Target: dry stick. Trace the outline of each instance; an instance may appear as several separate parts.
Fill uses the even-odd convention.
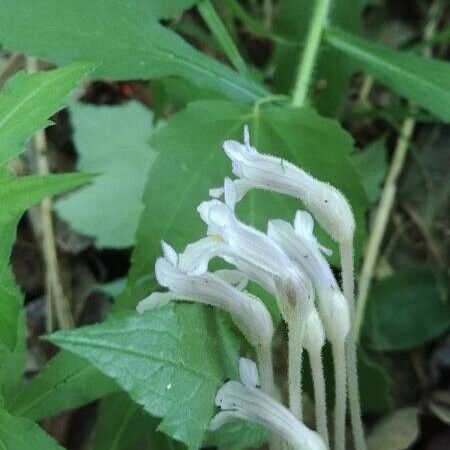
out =
[[[367,246],[360,278],[355,327],[356,340],[360,339],[359,338],[369,291],[376,263],[378,259],[382,240],[386,230],[388,220],[394,203],[397,187],[397,181],[403,167],[407,150],[416,125],[415,119],[407,118],[403,122],[399,136],[395,147],[393,159],[386,180],[381,197],[379,206],[376,213],[372,230]],[[436,1],[430,9],[430,18],[424,32],[424,38],[429,41],[434,36],[438,22],[439,13],[442,7],[439,1]],[[431,49],[428,47],[424,49],[424,57],[431,57]]]
[[[61,329],[66,329],[74,327],[74,321],[71,313],[70,304],[64,292],[62,284],[57,255],[56,246],[52,215],[52,202],[51,198],[46,198],[39,204],[42,236],[42,248],[46,270],[46,304],[47,320],[46,324],[47,332],[53,331],[53,307],[55,312],[58,324]],[[44,130],[40,130],[34,135],[33,142],[36,155],[37,170],[40,175],[48,175],[50,171],[46,152],[47,144]],[[38,61],[34,58],[26,58],[26,68],[29,73],[33,73],[38,71]]]

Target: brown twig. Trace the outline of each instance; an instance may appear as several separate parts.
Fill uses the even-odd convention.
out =
[[[54,311],[58,326],[62,329],[73,328],[74,322],[69,301],[64,292],[58,261],[52,213],[52,207],[53,203],[51,198],[46,198],[40,203],[39,208],[40,231],[42,235],[42,248],[46,270],[46,324],[47,332],[51,332],[54,328],[53,321],[53,313]],[[45,131],[41,130],[34,135],[33,140],[37,170],[40,175],[47,175],[50,173],[47,155],[47,144]],[[33,73],[39,70],[37,59],[26,57],[26,68],[29,73]]]

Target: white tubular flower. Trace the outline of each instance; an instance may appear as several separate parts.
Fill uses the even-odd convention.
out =
[[[208,257],[218,255],[234,264],[247,275],[258,282],[270,292],[275,293],[280,301],[280,309],[286,320],[299,315],[306,318],[313,307],[313,296],[312,287],[310,282],[277,244],[265,234],[239,221],[234,212],[235,190],[231,181],[226,179],[224,186],[226,204],[216,200],[207,201],[200,204],[198,208],[201,217],[208,227],[208,234],[224,245],[216,244],[215,251],[210,248],[203,252]]]
[[[180,255],[179,268],[190,275],[199,275],[207,271],[210,260],[216,257],[220,257],[234,266],[249,279],[256,282],[269,292],[273,294],[276,290],[275,282],[272,276],[238,255],[234,254],[228,245],[224,242],[220,236],[208,236],[186,246],[185,251]]]
[[[260,153],[250,145],[249,132],[246,126],[244,132],[244,144],[230,140],[224,142],[223,148],[232,162],[233,173],[240,179],[236,180],[237,200],[241,199],[252,188],[264,189],[292,196],[300,199],[311,212],[324,229],[338,242],[347,241],[352,239],[355,226],[354,217],[347,199],[339,190],[329,184],[316,179],[302,169],[287,161],[277,157]],[[220,195],[220,190],[215,189],[211,193],[215,196]]]
[[[238,418],[258,423],[277,434],[291,445],[294,450],[326,450],[327,446],[319,435],[308,428],[298,420],[281,404],[268,395],[257,388],[258,378],[255,366],[252,361],[241,358],[240,365],[241,382],[237,381],[229,381],[220,388],[216,396],[216,405],[222,409],[212,420],[210,424],[210,429],[215,430],[232,420]]]
[[[344,342],[350,328],[350,315],[348,303],[343,295],[328,263],[323,253],[329,254],[327,250],[319,244],[313,233],[314,222],[310,214],[303,211],[298,211],[295,218],[294,227],[284,220],[271,220],[268,225],[268,234],[270,238],[277,242],[293,261],[297,263],[308,275],[312,280],[318,296],[320,312],[328,339],[333,342],[337,340]]]
[[[137,309],[140,314],[149,309],[154,309],[175,300],[183,300],[197,302],[213,306],[229,312],[234,322],[244,335],[251,345],[257,349],[270,347],[273,334],[273,324],[270,314],[262,302],[255,297],[234,287],[223,279],[224,274],[223,270],[217,275],[207,272],[197,276],[190,276],[178,268],[178,254],[167,244],[163,243],[164,257],[159,257],[155,265],[155,272],[158,283],[162,286],[168,288],[169,292],[163,293],[156,292],[139,302]],[[229,278],[230,273],[226,274]]]

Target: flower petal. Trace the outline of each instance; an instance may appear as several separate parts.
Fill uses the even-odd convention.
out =
[[[154,292],[144,299],[139,302],[136,308],[136,310],[139,314],[143,314],[145,311],[155,309],[163,306],[174,300],[178,298],[174,294],[170,292],[166,293]]]
[[[261,384],[258,371],[257,366],[254,361],[247,358],[242,358],[242,356],[239,360],[239,372],[241,381],[244,386],[253,387],[259,387]]]

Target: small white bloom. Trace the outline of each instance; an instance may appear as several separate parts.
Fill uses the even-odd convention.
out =
[[[282,314],[287,321],[294,317],[308,317],[310,311],[313,306],[313,294],[311,282],[289,258],[279,245],[262,232],[239,221],[235,214],[234,207],[236,197],[235,186],[229,179],[225,179],[224,188],[226,204],[216,200],[205,201],[199,205],[198,210],[202,219],[208,225],[208,234],[218,241],[214,250],[210,247],[202,249],[207,257],[220,256],[229,262],[235,264],[238,269],[259,283],[270,292],[276,295]],[[200,245],[195,249],[199,260],[204,264],[205,258],[198,256]],[[195,259],[190,256],[189,261]],[[186,260],[181,263],[186,265]],[[194,249],[189,249],[191,253]]]
[[[207,271],[210,260],[218,256],[234,266],[249,279],[256,282],[269,292],[273,293],[276,289],[273,277],[269,274],[245,259],[234,253],[230,247],[217,235],[208,236],[186,246],[185,251],[180,256],[179,265],[180,269],[191,275],[199,275]]]
[[[343,341],[349,332],[350,326],[350,314],[348,304],[341,291],[328,262],[323,254],[330,252],[319,244],[313,233],[313,219],[309,213],[299,210],[296,215],[294,228],[288,222],[281,220],[271,220],[268,225],[268,235],[281,246],[291,259],[297,263],[308,275],[312,281],[316,290],[319,302],[319,308],[327,335],[330,341],[338,340]]]
[[[355,226],[354,217],[347,199],[339,190],[329,184],[316,179],[302,169],[287,161],[277,157],[260,153],[250,145],[248,127],[244,129],[244,144],[234,141],[225,141],[223,147],[232,162],[233,173],[240,179],[235,181],[236,189],[236,201],[240,200],[250,189],[257,188],[276,192],[296,197],[302,201],[325,230],[338,242],[351,240]],[[216,189],[211,192],[214,196],[220,195],[220,191]]]
[[[216,405],[222,409],[211,421],[210,428],[214,430],[219,428],[226,423],[234,419],[239,418],[261,424],[271,431],[276,433],[290,444],[294,450],[327,450],[326,445],[320,436],[295,418],[287,408],[256,387],[254,374],[255,366],[251,361],[241,358],[239,366],[242,382],[236,381],[229,381],[220,388],[216,396]]]
[[[158,283],[169,290],[165,293],[155,292],[140,302],[136,308],[139,313],[162,306],[174,300],[183,300],[197,302],[214,306],[229,312],[233,320],[252,346],[257,348],[270,347],[273,334],[273,325],[271,317],[264,304],[254,296],[234,287],[223,279],[224,274],[223,270],[217,275],[207,272],[200,275],[189,275],[182,271],[178,266],[179,257],[169,245],[164,243],[163,248],[165,256],[157,259],[155,266],[155,273]],[[242,282],[242,276],[240,281],[236,280],[238,284]],[[229,277],[229,271],[226,276]]]

